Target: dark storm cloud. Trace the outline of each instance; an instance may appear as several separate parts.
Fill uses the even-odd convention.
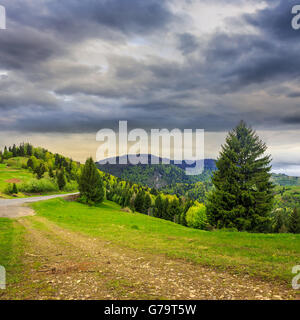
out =
[[[197,49],[199,45],[197,40],[195,36],[189,33],[182,33],[184,34],[179,34],[178,37],[179,44],[178,45],[179,50],[181,50],[184,55],[194,52]]]
[[[289,116],[283,118],[282,121],[283,123],[288,124],[294,124],[299,125],[300,123],[300,114],[298,113],[294,114],[293,114]]]
[[[10,14],[9,17],[14,20],[23,25],[28,25],[46,31],[54,31],[61,35],[66,35],[74,39],[82,37],[99,36],[99,30],[101,33],[101,28],[105,28],[105,33],[112,29],[119,32],[141,34],[152,32],[163,27],[174,19],[173,14],[166,8],[165,1],[155,0],[142,1],[138,0],[88,0],[84,1],[80,0],[55,0],[43,2],[35,2],[15,0],[13,4],[9,1],[4,1],[4,5],[8,6]]]
[[[31,68],[41,62],[49,59],[55,56],[62,55],[65,51],[62,44],[55,39],[55,38],[41,32],[23,27],[22,29],[18,30],[8,29],[4,32],[0,32],[0,68],[9,70],[14,69],[19,70],[23,70]]]
[[[287,93],[287,97],[292,98],[300,98],[300,91],[296,91],[292,92],[291,91],[288,95]]]
[[[7,30],[0,33],[0,68],[13,69],[20,69],[29,68],[33,65],[53,57],[61,56],[68,51],[72,50],[72,46],[90,38],[99,38],[104,40],[121,43],[126,41],[122,34],[147,34],[162,29],[176,17],[166,8],[164,1],[152,0],[143,1],[135,0],[91,0],[87,1],[75,0],[66,0],[62,1],[54,0],[45,2],[22,0],[5,0],[0,3],[7,8]]]
[[[298,81],[300,77],[300,33],[291,29],[291,1],[280,1],[277,5],[270,1],[267,8],[228,21],[225,29],[203,37],[192,29],[185,28],[180,16],[175,17],[163,0],[135,0],[83,1],[75,0],[29,1],[3,1],[8,13],[8,29],[0,34],[0,89],[0,108],[5,111],[4,116],[11,121],[6,126],[0,116],[1,130],[19,130],[25,132],[95,132],[101,128],[114,126],[121,117],[137,127],[151,128],[155,127],[204,128],[211,131],[227,130],[243,119],[262,128],[272,128],[276,124],[297,125],[289,117],[296,112],[297,90],[290,89],[278,94],[287,100],[275,100],[268,94],[268,90],[292,79]],[[107,64],[106,68],[96,61],[90,62],[89,47],[89,40],[96,41],[98,46],[109,47],[102,55]],[[144,51],[134,51],[141,39],[146,43]],[[9,86],[1,77],[1,69],[8,71]],[[285,106],[281,118],[274,116],[282,102]],[[172,46],[171,53],[165,53],[162,47],[165,41]],[[230,3],[238,5],[240,1],[215,0],[214,3]],[[249,26],[256,29],[256,33],[246,34],[243,30]],[[256,100],[262,90],[265,95]],[[257,102],[261,108],[258,112]],[[15,107],[21,108],[16,112]]]
[[[264,9],[259,11],[256,15],[245,15],[244,19],[245,18],[248,23],[257,28],[262,32],[263,32],[266,37],[270,36],[284,42],[288,42],[292,40],[299,40],[299,32],[291,27],[291,17],[292,7],[295,5],[299,5],[299,0],[280,0],[277,5],[272,3]]]

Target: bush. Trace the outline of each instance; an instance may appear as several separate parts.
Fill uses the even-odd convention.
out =
[[[78,183],[75,181],[71,181],[69,182],[64,186],[63,190],[67,192],[77,191],[78,189]]]
[[[190,227],[198,229],[207,230],[208,226],[208,221],[206,213],[206,208],[204,204],[196,203],[194,206],[190,207],[186,214],[186,217],[185,217],[188,227]]]
[[[5,188],[4,191],[5,194],[9,195],[13,194],[13,188],[12,184],[9,183]]]
[[[42,178],[44,179],[32,179],[19,185],[19,190],[20,192],[31,193],[53,192],[59,191],[57,184],[50,180],[46,178]]]

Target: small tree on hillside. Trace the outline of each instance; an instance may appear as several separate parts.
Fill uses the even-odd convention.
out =
[[[46,171],[46,167],[45,167],[44,163],[40,163],[40,165],[36,168],[34,172],[36,173],[38,179],[42,179]]]
[[[52,168],[50,166],[49,171],[49,176],[50,178],[54,178],[54,173]]]
[[[14,194],[18,194],[18,189],[16,183],[13,184],[12,193]]]
[[[300,212],[298,208],[295,208],[292,213],[289,220],[289,226],[288,230],[290,233],[294,233],[296,234],[300,233]]]
[[[135,210],[138,212],[143,213],[144,211],[144,195],[143,191],[139,191],[137,195],[136,196],[134,203]]]
[[[61,171],[60,169],[57,175],[57,184],[59,188],[59,190],[63,190],[63,189],[66,185],[66,181],[65,176],[63,168]]]
[[[148,214],[150,208],[152,203],[151,196],[150,197],[149,193],[147,193],[144,199],[144,209],[143,213]]]
[[[29,168],[34,169],[34,164],[32,158],[29,158],[27,162],[27,166],[28,170]]]
[[[100,203],[104,200],[105,194],[104,186],[103,181],[97,168],[92,158],[88,158],[82,170],[82,172],[79,178],[80,201],[84,203],[92,205]]]
[[[261,141],[255,132],[242,121],[237,127],[228,134],[225,145],[223,146],[218,160],[216,164],[218,169],[214,174],[212,180],[215,187],[209,198],[207,209],[209,218],[211,224],[219,228],[235,228],[242,230],[261,232],[268,230],[270,220],[269,216],[273,205],[273,185],[270,181],[271,160],[269,155],[264,155],[267,148],[265,144]]]

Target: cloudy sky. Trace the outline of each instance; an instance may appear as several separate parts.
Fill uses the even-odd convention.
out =
[[[7,8],[7,30],[0,30],[0,147],[16,142],[28,141],[83,161],[88,155],[95,155],[98,144],[95,140],[97,130],[116,127],[119,120],[128,120],[131,128],[177,128],[206,129],[205,157],[215,157],[224,141],[225,133],[243,119],[255,128],[267,144],[274,160],[274,170],[300,176],[300,30],[296,31],[291,28],[291,8],[300,1],[280,0],[111,0],[0,0],[0,4]]]

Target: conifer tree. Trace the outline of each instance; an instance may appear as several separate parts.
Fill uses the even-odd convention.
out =
[[[144,199],[144,209],[143,213],[148,214],[149,208],[150,208],[152,203],[151,198],[149,194],[150,193],[147,193]]]
[[[18,189],[16,183],[13,184],[12,193],[14,194],[18,194]]]
[[[105,195],[103,181],[97,168],[92,158],[88,158],[82,170],[82,172],[79,178],[79,183],[80,199],[81,201],[90,205],[97,204],[103,202]]]
[[[37,178],[40,179],[42,179],[46,171],[46,168],[43,162],[41,162],[39,166],[37,168],[36,167],[34,171],[37,175]]]
[[[63,168],[61,171],[60,169],[58,173],[57,174],[57,184],[59,188],[59,190],[63,190],[63,189],[66,185],[66,181],[65,176]]]
[[[144,195],[143,191],[139,191],[136,196],[134,203],[135,210],[138,212],[143,213],[144,211]]]
[[[242,230],[257,232],[264,232],[268,230],[270,220],[269,216],[273,205],[273,185],[270,181],[271,159],[269,155],[265,155],[267,148],[265,144],[259,138],[253,129],[247,126],[245,122],[241,121],[239,125],[227,135],[225,146],[223,145],[220,155],[216,164],[218,169],[214,174],[212,180],[214,185],[214,189],[209,197],[207,207],[209,220],[212,225],[221,228],[235,228]]]
[[[50,178],[54,178],[54,173],[52,168],[50,166],[49,171],[49,176]]]
[[[298,208],[294,208],[294,209],[290,217],[289,222],[289,226],[288,230],[290,233],[294,233],[296,234],[300,233],[300,213]]]
[[[155,203],[154,216],[158,218],[162,218],[163,210],[163,199],[160,193],[156,198]]]

